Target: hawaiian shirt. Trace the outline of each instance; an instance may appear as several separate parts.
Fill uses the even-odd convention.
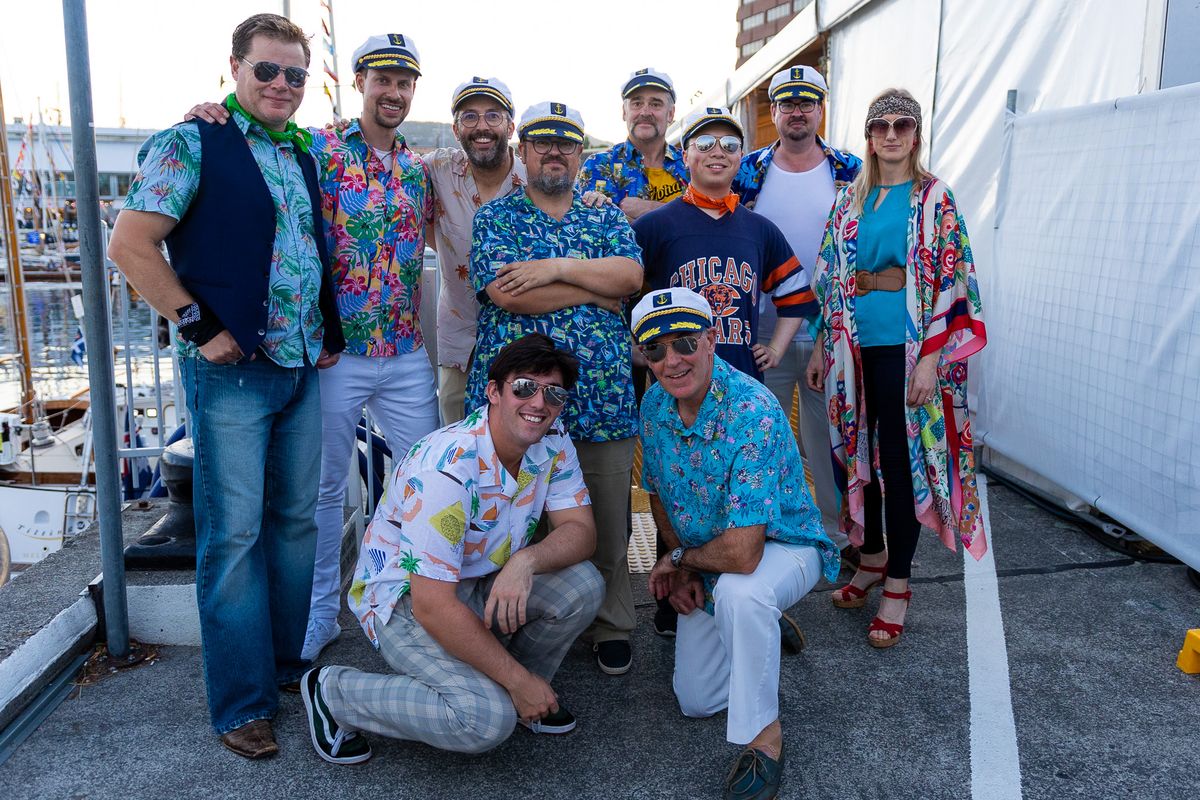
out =
[[[630,141],[626,140],[605,151],[592,154],[582,166],[577,183],[581,191],[598,191],[608,196],[614,205],[619,206],[624,199],[631,196],[646,199],[657,199],[649,195],[650,185],[643,162],[642,155]],[[681,188],[691,182],[681,149],[667,143],[663,168],[680,182]]]
[[[274,143],[258,124],[235,112],[230,119],[240,127],[273,201],[276,228],[270,267],[266,333],[260,349],[281,367],[301,367],[306,363],[315,364],[322,350],[323,318],[318,305],[323,269],[313,232],[313,206],[298,159],[310,157],[295,150],[291,142]],[[123,209],[160,213],[178,221],[185,215],[200,185],[201,139],[196,124],[182,123],[151,136],[138,152],[139,171],[132,183]],[[196,357],[200,349],[176,336],[176,346],[179,357]]]
[[[408,148],[402,135],[397,132],[390,169],[364,139],[358,119],[342,130],[312,128],[314,156],[318,159],[328,245],[337,300],[348,354],[384,357],[410,353],[423,345],[419,316],[422,268],[425,245],[424,225],[432,216],[432,200],[426,170],[418,155]]]
[[[824,578],[834,582],[840,570],[840,552],[824,532],[821,516],[809,492],[804,475],[804,466],[786,414],[767,388],[714,355],[712,382],[693,425],[685,425],[678,412],[676,400],[657,383],[646,390],[641,409],[641,439],[643,451],[642,485],[658,496],[683,547],[699,547],[732,528],[765,525],[766,538],[783,543],[809,545],[820,550]],[[720,574],[703,573],[707,612],[713,614],[713,590]]]
[[[543,511],[557,511],[591,504],[574,447],[558,422],[525,452],[516,478],[499,461],[488,423],[488,406],[477,408],[462,421],[429,434],[415,444],[397,466],[363,539],[347,603],[377,648],[377,630],[387,623],[398,601],[410,588],[410,574],[451,582],[483,577],[500,570],[513,554],[530,543]]]
[[[456,368],[465,373],[475,342],[479,305],[470,283],[469,262],[473,218],[482,203],[464,151],[458,148],[440,148],[422,157],[428,170],[435,197],[434,209],[435,231],[440,277],[437,317],[437,356],[440,366]],[[512,152],[512,166],[496,197],[505,196],[526,183],[525,164]]]
[[[752,211],[770,166],[775,151],[779,144],[778,140],[772,144],[749,153],[743,157],[731,191],[739,195],[742,204]],[[862,167],[862,160],[853,154],[835,150],[817,136],[817,144],[823,149],[832,173],[836,190],[852,182]]]
[[[543,314],[516,315],[493,303],[485,291],[501,267],[513,262],[565,257],[586,259],[625,257],[641,263],[641,253],[628,220],[616,205],[587,208],[576,189],[572,206],[560,221],[540,210],[521,188],[509,195],[486,204],[475,214],[471,252],[471,281],[481,305],[475,357],[468,376],[466,408],[473,408],[486,403],[487,371],[503,345],[531,332],[542,332],[578,358],[580,375],[561,416],[573,441],[611,441],[635,436],[637,429],[637,407],[633,389],[630,339],[623,315],[592,305],[571,306]]]

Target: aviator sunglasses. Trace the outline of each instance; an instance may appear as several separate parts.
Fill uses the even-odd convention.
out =
[[[874,118],[867,121],[867,131],[870,136],[876,138],[886,138],[890,129],[894,131],[897,137],[902,137],[912,133],[916,130],[917,122],[913,116],[901,116],[892,121],[881,118]]]
[[[693,336],[683,336],[666,343],[654,343],[642,345],[640,349],[648,361],[658,363],[666,357],[668,347],[673,348],[678,355],[691,355],[697,351],[700,337],[693,334]]]
[[[306,84],[309,74],[305,69],[293,66],[287,67],[268,61],[251,62],[244,58],[240,59],[252,68],[254,77],[261,82],[270,84],[282,70],[287,85],[292,88],[301,88]]]
[[[529,378],[518,378],[508,382],[515,397],[523,400],[532,398],[540,389],[547,405],[557,408],[562,407],[566,402],[569,396],[568,390],[560,386],[549,384],[543,384]]]
[[[694,138],[692,142],[699,152],[707,152],[719,143],[722,150],[731,154],[738,152],[742,146],[742,142],[739,137],[732,135],[726,135],[719,137],[709,134],[703,134]]]

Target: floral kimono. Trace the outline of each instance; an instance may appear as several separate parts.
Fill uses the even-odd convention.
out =
[[[911,198],[907,244],[905,388],[920,357],[941,351],[938,373],[939,397],[927,405],[905,408],[916,518],[924,525],[937,531],[945,546],[955,550],[957,537],[976,558],[982,557],[987,548],[978,496],[967,403],[967,359],[985,346],[986,336],[971,249],[964,223],[949,187],[937,178],[927,178]],[[859,546],[864,538],[864,489],[871,482],[871,468],[878,465],[878,452],[868,453],[870,439],[860,427],[867,418],[862,382],[861,355],[855,315],[858,217],[852,216],[853,185],[842,189],[833,208],[817,262],[815,288],[822,315],[825,388],[836,479],[843,494],[840,528]]]

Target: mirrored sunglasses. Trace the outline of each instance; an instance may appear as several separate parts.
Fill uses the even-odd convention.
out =
[[[891,121],[881,118],[874,118],[867,121],[867,131],[870,136],[876,138],[886,138],[890,129],[894,131],[897,137],[902,137],[914,132],[918,126],[915,118],[911,116],[901,116]]]
[[[569,398],[568,390],[560,386],[549,384],[543,384],[528,378],[518,378],[508,382],[515,397],[523,400],[531,398],[540,390],[547,405],[556,408],[562,407]]]
[[[241,60],[251,67],[255,78],[260,82],[269,83],[273,81],[282,70],[287,85],[293,88],[301,88],[306,84],[309,74],[305,69],[293,66],[287,67],[268,61],[251,62],[243,57]]]
[[[742,141],[739,137],[732,135],[726,135],[719,137],[709,134],[702,134],[695,137],[691,142],[701,152],[707,152],[719,143],[722,150],[729,154],[737,153],[742,148]]]
[[[658,363],[666,357],[668,347],[673,348],[678,355],[691,355],[697,351],[700,337],[696,335],[683,336],[665,343],[653,343],[641,345],[641,351],[648,361]]]

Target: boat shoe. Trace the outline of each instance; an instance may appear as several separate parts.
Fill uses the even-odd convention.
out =
[[[725,800],[770,800],[778,795],[784,763],[784,753],[781,748],[778,760],[773,759],[762,750],[747,747],[739,755],[726,779],[724,795]]]

